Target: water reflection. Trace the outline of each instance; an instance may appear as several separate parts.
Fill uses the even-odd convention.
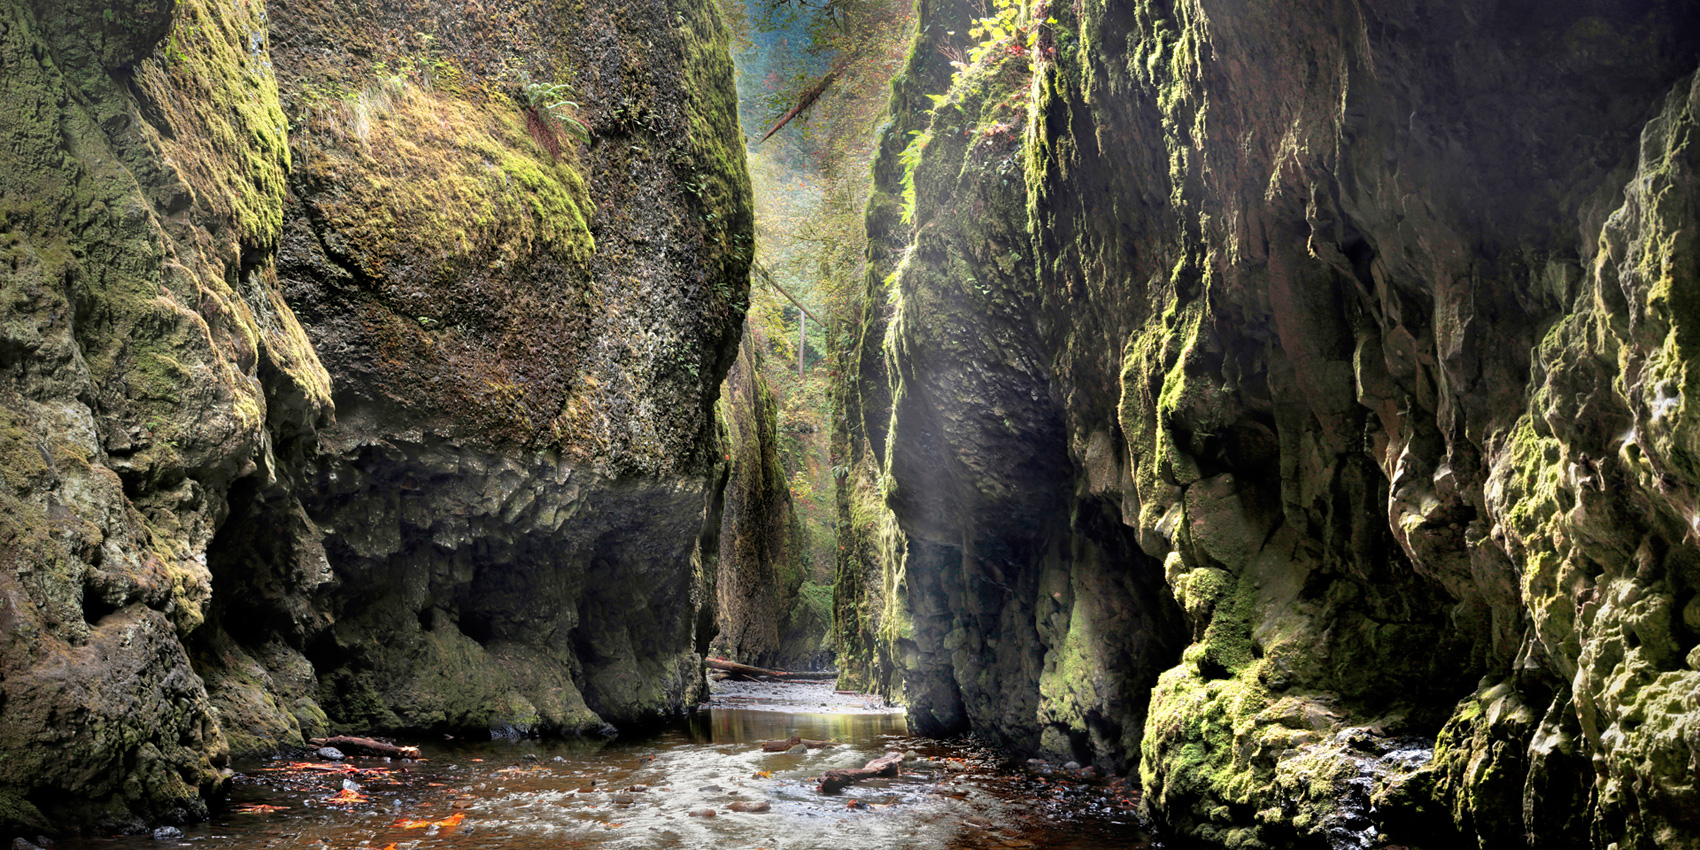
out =
[[[688,728],[694,740],[705,744],[749,743],[784,739],[794,735],[810,739],[848,742],[854,745],[907,735],[906,721],[902,714],[839,714],[801,713],[740,709],[714,709],[693,715]]]
[[[999,771],[990,755],[961,746],[910,738],[901,714],[831,714],[740,709],[702,711],[685,727],[639,740],[451,744],[427,748],[429,761],[407,765],[355,759],[356,772],[324,762],[311,767],[281,761],[242,765],[229,810],[208,824],[187,828],[177,843],[135,837],[62,842],[63,849],[186,845],[198,848],[321,847],[379,850],[599,848],[762,848],[792,850],[863,848],[1124,848],[1141,845],[1141,837],[1114,791]],[[816,792],[817,777],[828,768],[857,766],[887,751],[912,749],[922,757],[896,778],[865,781],[831,797]],[[836,741],[838,745],[794,755],[762,752],[756,742],[793,736]],[[331,802],[353,794],[359,802]]]

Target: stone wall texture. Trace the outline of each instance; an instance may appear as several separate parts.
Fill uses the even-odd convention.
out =
[[[0,484],[0,835],[24,827],[130,828],[202,817],[231,755],[269,753],[328,731],[572,733],[654,722],[682,711],[703,684],[696,653],[706,649],[727,454],[714,404],[738,348],[751,247],[751,206],[725,30],[710,0],[623,2],[344,0],[214,3],[201,0],[5,1],[0,10]]]
[[[867,219],[873,246],[856,349],[842,354],[837,454],[851,472],[841,486],[837,639],[848,682],[901,695],[924,731],[976,730],[1023,752],[1138,772],[1147,812],[1171,840],[1227,847],[1700,847],[1700,519],[1700,425],[1688,406],[1699,327],[1696,160],[1700,11],[1687,3],[1148,0],[1024,3],[1013,37],[974,62],[976,3],[922,0],[914,52],[896,86]]]

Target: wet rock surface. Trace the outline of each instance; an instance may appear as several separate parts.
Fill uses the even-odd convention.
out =
[[[721,393],[727,439],[732,452],[723,505],[715,583],[715,636],[710,649],[714,656],[766,668],[799,669],[820,663],[821,646],[830,626],[801,597],[800,591],[807,574],[807,551],[803,528],[794,507],[788,478],[780,460],[776,403],[760,370],[758,349],[747,333]]]
[[[189,1],[171,4],[0,5],[0,92],[8,106],[0,130],[0,169],[10,176],[0,198],[0,438],[0,811],[0,835],[67,822],[126,829],[202,816],[229,749],[206,687],[192,669],[183,637],[206,625],[213,592],[207,549],[229,513],[236,481],[286,482],[285,462],[330,416],[329,380],[278,292],[274,261],[288,158],[273,70],[248,43],[265,44],[261,9]],[[173,29],[192,25],[220,37],[181,42],[172,62],[162,61],[159,46]],[[265,507],[272,518],[299,512],[299,501],[284,491]]]

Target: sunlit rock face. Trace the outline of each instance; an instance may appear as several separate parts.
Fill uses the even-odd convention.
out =
[[[1693,342],[1696,69],[1700,11],[1685,4],[1057,3],[1035,12],[1033,40],[953,74],[951,52],[971,53],[965,9],[924,3],[921,36],[898,94],[868,219],[877,239],[859,350],[845,355],[840,449],[854,466],[844,488],[839,639],[861,678],[907,694],[923,723],[983,729],[1038,753],[1137,762],[1148,811],[1173,837],[1227,847],[1418,845],[1700,847],[1700,807],[1691,777],[1700,765],[1700,614],[1688,366]],[[1083,575],[1119,581],[1119,597]]]
[[[6,176],[0,198],[0,524],[0,835],[20,826],[73,821],[107,828],[200,816],[229,750],[217,712],[185,649],[185,638],[207,630],[216,597],[207,551],[232,509],[231,492],[240,480],[275,494],[267,510],[285,517],[300,510],[285,463],[331,414],[328,379],[279,291],[273,255],[281,230],[288,155],[274,77],[262,51],[265,23],[257,7],[184,1],[177,3],[0,4],[0,169]],[[190,26],[218,37],[188,39]]]
[[[701,679],[695,655],[710,597],[725,459],[713,402],[736,349],[750,247],[749,192],[724,33],[711,2],[480,3],[20,3],[0,3],[0,171],[0,397],[0,835],[24,826],[123,828],[202,817],[229,753],[265,753],[323,731],[467,730],[523,735],[645,723],[680,711]]]

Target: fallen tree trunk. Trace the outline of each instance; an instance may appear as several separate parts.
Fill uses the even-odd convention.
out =
[[[770,679],[782,681],[811,681],[834,680],[838,675],[833,672],[820,672],[808,671],[794,672],[774,670],[747,665],[718,658],[709,658],[704,660],[705,667],[730,674],[734,677],[748,679]]]
[[[898,775],[904,757],[902,753],[893,752],[871,761],[861,768],[840,768],[826,771],[822,776],[817,790],[824,794],[835,793],[845,787],[863,780],[878,777],[894,777]]]
[[[327,738],[312,738],[307,742],[316,748],[331,747],[349,754],[417,759],[422,756],[418,747],[393,745],[372,739],[348,736],[334,736]]]
[[[848,57],[828,72],[812,86],[800,95],[795,106],[779,119],[775,126],[764,135],[760,141],[764,142],[818,100],[852,62]]]
[[[762,743],[762,749],[767,752],[785,752],[799,745],[804,746],[808,749],[818,749],[832,746],[834,742],[821,740],[803,739],[798,736],[793,736],[787,740],[767,742]]]

